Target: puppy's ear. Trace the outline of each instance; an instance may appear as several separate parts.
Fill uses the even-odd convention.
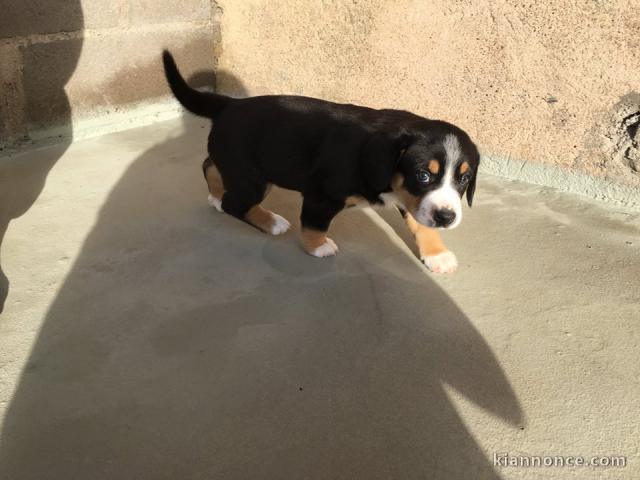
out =
[[[361,153],[360,161],[366,185],[371,190],[375,192],[383,192],[389,188],[393,175],[397,168],[399,160],[413,140],[409,134],[405,133],[394,135],[386,133],[375,133],[370,136],[365,145]]]
[[[472,205],[476,186],[476,182],[479,166],[479,161],[480,159],[478,154],[475,168],[474,169],[472,177],[467,187],[466,194],[468,205],[470,208]]]

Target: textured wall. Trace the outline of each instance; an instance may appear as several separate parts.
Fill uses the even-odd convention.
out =
[[[369,0],[275,2],[267,0],[221,0],[223,51],[219,65],[242,79],[252,94],[287,92],[361,104],[409,109],[425,116],[446,119],[461,125],[479,141],[485,153],[508,159],[547,163],[609,178],[632,185],[640,184],[640,156],[638,151],[640,114],[640,11],[638,0],[626,1],[551,1]]]
[[[181,66],[187,75],[201,69],[213,69],[215,65],[215,50],[219,42],[218,11],[213,0],[112,0],[3,0],[0,15],[0,146],[51,136],[69,137],[82,123],[98,117],[105,118],[145,101],[167,95],[168,91],[160,67],[160,50],[167,45],[179,56]]]

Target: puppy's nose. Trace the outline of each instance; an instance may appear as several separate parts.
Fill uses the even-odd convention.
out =
[[[434,212],[434,221],[437,227],[445,227],[449,225],[454,222],[456,217],[456,213],[452,210],[448,209],[439,209]]]

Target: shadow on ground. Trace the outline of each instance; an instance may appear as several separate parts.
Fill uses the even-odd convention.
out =
[[[140,479],[384,479],[500,479],[456,411],[442,385],[447,384],[503,421],[518,425],[522,416],[518,401],[493,353],[467,317],[417,264],[362,212],[348,212],[337,220],[332,234],[342,247],[339,257],[320,261],[301,252],[294,231],[276,239],[209,208],[201,172],[206,128],[194,133],[190,130],[150,149],[134,162],[110,194],[81,253],[49,311],[8,412],[0,441],[0,477],[14,480],[43,478]],[[299,215],[299,195],[275,190],[269,206],[293,221]]]
[[[76,68],[82,47],[82,39],[59,42],[55,52],[57,59],[55,73],[49,70],[47,45],[30,45],[21,51],[24,95],[26,103],[25,119],[33,129],[56,127],[63,140],[57,147],[48,149],[46,155],[40,155],[36,161],[23,165],[12,165],[10,159],[0,159],[5,165],[0,171],[0,248],[10,221],[23,215],[34,203],[42,191],[48,173],[65,151],[72,139],[71,112],[69,101],[64,88]],[[50,19],[61,11],[60,2],[44,2],[37,0],[9,1],[2,13],[4,21],[0,22],[10,31],[12,36],[28,37],[29,35],[47,33],[55,20]],[[67,31],[83,31],[84,23],[80,0],[67,0],[63,6]],[[0,314],[8,294],[10,282],[0,266]],[[17,168],[18,174],[12,174],[10,179],[6,175],[10,168],[13,173]]]

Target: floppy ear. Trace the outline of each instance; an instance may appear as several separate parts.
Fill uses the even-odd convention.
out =
[[[363,174],[367,187],[374,192],[382,192],[388,189],[390,185],[392,177],[397,167],[399,159],[410,144],[412,140],[410,136],[404,133],[394,136],[384,133],[375,133],[367,140],[361,153],[360,161]]]
[[[476,182],[479,166],[479,161],[480,159],[478,154],[476,165],[473,174],[466,191],[466,196],[469,208],[472,204],[476,186]]]
[[[468,185],[466,193],[467,202],[470,208],[472,206],[473,198],[475,192],[476,182],[476,178],[477,174],[478,173],[474,174]]]

